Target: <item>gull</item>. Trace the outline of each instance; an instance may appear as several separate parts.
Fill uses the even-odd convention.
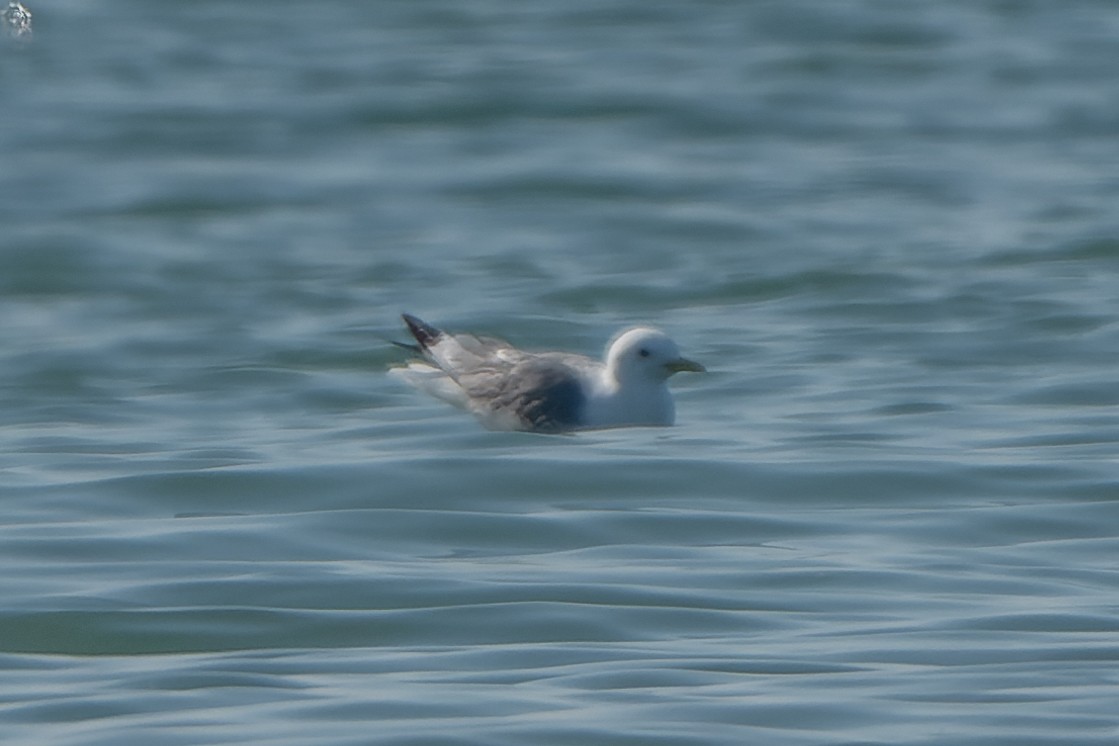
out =
[[[418,354],[419,359],[389,372],[419,389],[473,413],[489,429],[552,433],[634,426],[669,426],[675,422],[675,406],[667,385],[669,377],[681,371],[704,372],[704,366],[682,357],[675,343],[662,331],[648,327],[630,328],[619,333],[607,347],[603,363],[571,352],[525,352],[499,339],[444,332],[411,315],[403,314],[403,319],[416,344],[402,345]]]

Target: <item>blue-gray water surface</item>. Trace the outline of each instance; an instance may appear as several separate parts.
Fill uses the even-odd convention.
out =
[[[419,0],[167,3],[30,0],[35,36],[0,41],[0,741],[14,745],[377,744],[543,745],[1114,744],[1119,741],[1119,209],[1119,6],[1111,0],[746,1],[576,0]],[[391,379],[402,310],[451,329],[500,336],[527,347],[597,354],[620,326],[658,324],[710,373],[675,377],[678,426],[549,436],[495,432]]]

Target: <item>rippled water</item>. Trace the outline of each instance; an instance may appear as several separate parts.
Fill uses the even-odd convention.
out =
[[[927,744],[1115,743],[1119,735],[1119,465],[1119,292],[1118,6],[1104,0],[872,2],[388,2],[103,4],[39,0],[33,41],[0,40],[0,709],[4,744]],[[596,353],[621,325],[662,325],[711,373],[675,380],[679,426],[557,436],[497,433],[386,378],[404,309],[452,329],[494,334],[524,345]]]

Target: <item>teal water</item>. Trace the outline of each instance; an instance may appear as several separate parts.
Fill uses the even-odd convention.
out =
[[[1119,736],[1119,383],[1119,212],[1119,8],[1113,2],[628,2],[388,1],[115,3],[33,0],[34,41],[0,40],[0,729],[4,744],[779,744],[1114,744]],[[676,380],[678,426],[558,436],[498,433],[387,378],[405,309],[450,329],[499,335],[521,345],[596,354],[620,326],[659,324],[711,372]]]

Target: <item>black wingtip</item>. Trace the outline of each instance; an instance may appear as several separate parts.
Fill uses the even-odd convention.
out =
[[[410,332],[423,350],[434,345],[442,334],[441,331],[427,324],[418,318],[406,313],[401,315]]]

